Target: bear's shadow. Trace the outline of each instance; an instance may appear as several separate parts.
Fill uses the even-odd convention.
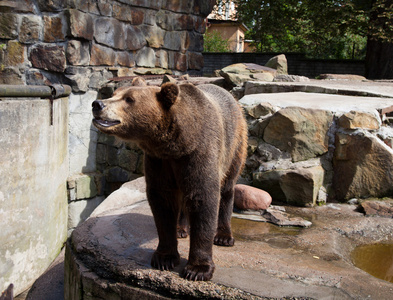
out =
[[[81,225],[90,228],[93,226],[98,229],[97,232],[100,232],[100,227],[105,228],[106,234],[103,236],[94,236],[94,244],[96,245],[89,255],[95,256],[98,260],[111,261],[115,264],[125,260],[132,260],[140,269],[153,269],[150,262],[153,254],[158,244],[158,237],[153,217],[149,215],[138,213],[124,213],[124,214],[105,216],[99,216],[87,220]],[[171,271],[180,275],[187,262],[186,258],[181,255],[180,263]],[[109,223],[115,230],[107,232]],[[78,256],[84,256],[80,252]],[[96,266],[98,261],[93,264]],[[94,266],[87,266],[94,268]]]

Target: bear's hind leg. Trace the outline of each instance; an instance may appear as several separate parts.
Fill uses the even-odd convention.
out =
[[[220,246],[233,246],[235,241],[232,235],[231,226],[231,218],[233,209],[234,201],[234,187],[241,171],[242,170],[246,155],[246,143],[244,140],[239,146],[237,150],[226,178],[222,184],[221,189],[221,197],[220,201],[218,222],[217,231],[214,240],[214,244]]]
[[[177,229],[177,238],[187,238],[189,233],[189,227],[187,215],[187,214],[184,207],[180,212],[178,220]]]
[[[234,198],[234,183],[233,179],[227,179],[224,183],[221,189],[221,197],[220,202],[218,223],[217,230],[214,240],[214,244],[220,246],[233,246],[235,241],[232,235],[231,226],[231,217],[233,208]]]

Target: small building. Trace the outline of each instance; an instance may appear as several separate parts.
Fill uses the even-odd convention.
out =
[[[245,25],[237,20],[236,15],[236,6],[234,1],[228,1],[224,4],[222,1],[218,1],[217,5],[213,9],[212,13],[208,16],[207,29],[209,33],[215,31],[219,33],[221,37],[229,42],[229,50],[232,52],[244,52],[245,33],[248,29]]]
[[[219,33],[222,38],[229,41],[229,50],[232,52],[244,52],[244,47],[245,33],[248,29],[245,25],[237,21],[231,20],[226,20],[208,19],[207,27],[209,32],[215,31]]]

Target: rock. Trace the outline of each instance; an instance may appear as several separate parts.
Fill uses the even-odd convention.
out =
[[[187,69],[187,55],[177,52],[170,52],[173,54],[173,58],[174,68],[179,71],[185,72]],[[172,57],[170,56],[169,56],[170,58]]]
[[[133,55],[131,52],[127,52],[123,51],[124,52],[119,52],[118,51],[116,60],[117,62],[120,66],[131,67],[135,66],[135,60],[133,59]]]
[[[302,206],[312,206],[316,205],[317,198],[320,190],[322,186],[324,178],[324,169],[320,166],[315,166],[317,167],[298,169],[289,171],[280,178],[280,185],[282,190],[285,195],[286,200],[289,204],[293,205]]]
[[[360,205],[362,209],[363,209],[366,216],[378,216],[382,217],[393,218],[393,200],[387,201],[365,200],[367,201],[362,201]]]
[[[270,73],[274,75],[276,75],[276,70],[271,68],[251,63],[240,63],[236,64],[230,65],[220,70],[224,73],[232,73],[236,74],[249,75],[257,73]]]
[[[125,31],[126,33],[126,49],[129,50],[138,50],[144,47],[147,43],[142,31],[139,27],[130,25],[128,26],[127,26]]]
[[[61,46],[55,46],[40,44],[36,46],[33,46],[30,52],[30,60],[32,63],[33,67],[46,70],[58,72],[64,72],[66,65],[66,58],[64,48]]]
[[[179,32],[173,31],[166,31],[164,39],[164,48],[167,49],[176,51],[180,51],[180,50],[184,51],[188,48],[187,41],[188,35],[186,31]]]
[[[346,129],[356,129],[360,128],[372,130],[376,130],[380,128],[381,122],[379,116],[366,112],[352,111],[347,113],[346,113],[341,116],[338,121],[338,125],[343,128]]]
[[[45,16],[43,16],[44,28],[44,42],[50,43],[51,42],[65,41],[66,32],[66,28],[64,25],[63,18],[59,17]]]
[[[159,50],[155,52],[156,58],[156,67],[165,68],[163,69],[168,69],[169,65],[169,59],[168,52],[164,50]]]
[[[114,64],[116,60],[116,55],[113,49],[111,48],[106,47],[93,43],[91,50],[91,52],[90,65],[97,66],[104,66],[102,65],[110,66],[114,65]]]
[[[49,1],[45,0],[38,0],[38,5],[40,9],[40,10],[48,12],[54,12],[59,11],[65,6],[65,2],[62,0],[53,0]]]
[[[226,81],[228,83],[232,86],[242,86],[244,82],[246,82],[253,79],[248,75],[239,74],[222,72],[221,70],[220,74]]]
[[[252,175],[252,185],[256,187],[266,191],[271,195],[274,200],[286,201],[286,197],[281,187],[280,182],[281,176],[287,172],[284,170],[270,170],[272,171],[258,172],[254,172]]]
[[[274,81],[274,75],[270,73],[254,73],[256,74],[252,74],[251,77],[252,78],[259,81],[271,82]]]
[[[272,114],[275,113],[275,110],[273,106],[269,103],[258,103],[257,105],[253,106],[249,106],[245,107],[245,109],[248,115],[255,119],[259,119],[260,117],[264,117]]]
[[[70,34],[72,37],[79,38],[83,38],[87,40],[92,41],[94,36],[94,25],[92,16],[89,14],[87,14],[75,9],[70,9],[69,11],[68,9],[69,26]]]
[[[22,75],[17,71],[13,68],[9,68],[7,67],[2,70],[0,70],[0,84],[24,85],[24,81],[22,79]]]
[[[283,54],[279,55],[278,55],[270,59],[269,60],[265,65],[267,67],[278,70],[277,71],[277,75],[287,75],[288,73],[288,69],[286,56]]]
[[[163,78],[161,85],[167,82],[177,83],[176,79],[175,79],[172,77],[168,75],[165,75]]]
[[[0,38],[3,39],[13,39],[18,37],[18,16],[13,14],[6,14],[6,13],[0,15]]]
[[[29,44],[37,42],[40,40],[40,36],[42,29],[42,23],[41,19],[37,16],[31,15],[33,16],[23,17],[22,19],[22,23],[20,27],[19,37],[19,41],[22,43]]]
[[[78,40],[70,40],[67,45],[66,54],[67,59],[70,65],[88,65],[90,60],[89,45],[90,44],[86,42],[82,42]]]
[[[290,153],[294,162],[309,159],[326,153],[328,149],[328,131],[333,119],[332,113],[329,111],[313,109],[308,109],[297,107],[290,107],[279,110],[271,117],[264,131],[263,136],[264,141],[277,147],[282,151],[286,151]]]
[[[127,22],[133,25],[140,25],[142,24],[144,19],[144,15],[143,11],[133,8],[135,7],[131,7],[128,5],[123,5],[114,3],[112,7],[113,7],[113,17],[117,19],[118,20]]]
[[[309,82],[310,80],[308,77],[296,75],[286,75],[282,74],[275,77],[274,76],[273,82]]]
[[[267,210],[262,213],[262,217],[266,219],[269,222],[275,224],[279,226],[290,226],[309,227],[313,224],[311,222],[303,219],[304,218],[298,217],[292,217],[287,213],[281,209],[269,208]]]
[[[337,200],[347,200],[353,198],[359,198],[376,197],[381,198],[387,196],[391,196],[393,192],[393,171],[390,164],[393,160],[393,150],[386,145],[379,139],[366,131],[350,133],[337,132],[335,140],[335,149],[333,159],[333,189]]]
[[[203,56],[201,53],[192,52],[188,52],[187,55],[188,69],[197,70],[202,70],[204,65],[204,61]]]
[[[319,79],[332,80],[345,80],[362,81],[367,79],[364,76],[347,74],[321,74],[317,77],[319,77]]]
[[[65,69],[65,77],[69,79],[73,92],[85,92],[88,90],[90,81],[91,70],[87,68],[69,67]]]
[[[137,65],[137,66],[141,67],[154,68],[155,66],[155,53],[153,49],[148,47],[146,47],[137,52],[135,60]]]
[[[157,26],[144,26],[142,30],[144,34],[149,47],[156,48],[162,48],[164,44],[165,31],[159,27]]]
[[[270,195],[266,192],[260,189],[246,185],[240,184],[236,184],[234,191],[234,197],[235,201],[234,205],[241,210],[248,210],[246,209],[255,210],[264,210],[268,208],[271,203],[272,199]]]
[[[10,67],[13,66],[18,66],[25,63],[25,55],[26,47],[17,41],[11,40],[7,42],[7,45],[5,55],[5,65]]]
[[[96,42],[116,49],[125,49],[126,45],[126,38],[122,23],[115,19],[102,18],[98,18],[95,23],[94,29],[95,35],[94,35]]]

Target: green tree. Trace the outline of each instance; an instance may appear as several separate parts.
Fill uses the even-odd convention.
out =
[[[302,1],[292,0],[265,1],[255,0],[237,1],[238,13],[238,18],[251,29],[247,37],[254,40],[258,51],[303,52],[310,57],[319,58],[364,58],[366,41],[366,37],[359,30],[363,24],[356,18],[358,10],[353,2],[348,0],[340,0],[336,1],[328,0],[319,1],[309,0]]]
[[[229,43],[229,41],[221,37],[221,36],[218,32],[214,30],[211,31],[207,29],[204,35],[204,52],[230,52]]]

